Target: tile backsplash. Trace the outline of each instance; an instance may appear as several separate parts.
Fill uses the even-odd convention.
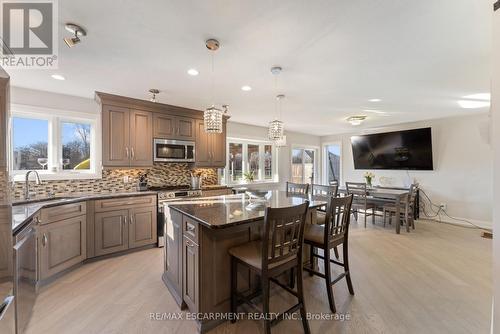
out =
[[[31,182],[31,191],[36,193],[39,196],[43,196],[48,193],[61,194],[79,192],[91,192],[95,193],[104,192],[109,192],[132,191],[136,189],[138,179],[141,174],[147,173],[149,186],[176,185],[189,185],[190,181],[191,173],[197,176],[203,176],[203,185],[216,185],[218,181],[217,169],[209,168],[198,168],[192,169],[188,164],[182,163],[171,163],[167,164],[156,164],[153,168],[113,169],[107,169],[102,171],[102,179],[76,180],[64,180],[44,181],[39,186]],[[15,199],[19,199],[23,197],[24,191],[24,182],[14,182],[12,194]],[[124,179],[125,175],[129,177],[129,182],[125,183]]]

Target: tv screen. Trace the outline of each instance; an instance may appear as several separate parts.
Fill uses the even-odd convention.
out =
[[[432,140],[431,133],[431,128],[423,128],[419,129],[357,136],[351,137],[351,140],[355,169],[392,169],[415,170],[433,170]]]

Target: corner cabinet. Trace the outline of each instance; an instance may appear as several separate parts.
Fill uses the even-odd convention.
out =
[[[138,110],[115,106],[103,105],[102,110],[102,117],[103,167],[145,167],[153,165],[153,150],[152,146],[153,130],[153,116],[151,112]]]
[[[204,129],[204,122],[201,120],[196,120],[196,166],[201,167],[223,168],[226,164],[226,120],[224,120],[223,127],[223,132],[220,134],[216,134],[206,133]]]

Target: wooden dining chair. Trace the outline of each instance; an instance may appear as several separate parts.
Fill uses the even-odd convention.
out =
[[[358,221],[358,213],[362,210],[364,217],[364,227],[366,228],[367,217],[372,215],[372,223],[375,223],[375,218],[376,204],[370,201],[368,197],[367,188],[366,183],[346,182],[346,191],[348,195],[353,195],[353,200],[351,210],[355,217],[356,221]],[[371,208],[371,213],[367,212]]]
[[[337,180],[332,180],[334,181],[330,181],[329,184],[331,186],[337,186],[338,188],[339,184],[339,181]]]
[[[408,231],[410,226],[415,230],[415,219],[414,214],[417,192],[418,194],[418,184],[412,184],[409,191],[408,196],[404,197],[403,198],[400,205],[400,220],[396,223],[400,223],[402,219],[404,221]],[[389,219],[389,225],[392,221],[392,217],[396,212],[396,208],[394,203],[390,203],[383,206],[383,212],[384,228],[386,225],[387,216]]]
[[[231,313],[236,314],[239,305],[245,302],[265,315],[264,328],[266,334],[271,333],[271,326],[284,319],[285,316],[300,310],[304,332],[310,334],[304,299],[302,272],[303,264],[303,247],[305,222],[309,204],[307,200],[306,203],[296,206],[284,208],[267,208],[265,214],[262,237],[262,241],[254,241],[229,249],[231,257]],[[237,265],[242,265],[261,276],[262,296],[262,310],[252,302],[251,296],[241,294],[237,291],[238,279]],[[273,319],[269,319],[270,285],[271,281],[276,284],[297,298],[299,302]],[[297,287],[296,291],[276,278],[284,273],[292,270],[296,275]]]
[[[311,187],[311,195],[320,197],[324,197],[327,199],[330,197],[337,197],[338,195],[338,186],[329,186],[316,184],[312,184]],[[317,216],[316,218],[317,224],[324,224],[326,215],[325,213],[326,209],[326,206],[317,209]]]
[[[332,286],[345,277],[350,295],[354,295],[354,292],[349,268],[348,249],[348,236],[351,211],[351,207],[353,200],[353,195],[349,195],[344,197],[331,197],[327,206],[326,219],[325,225],[322,226],[318,225],[307,224],[304,233],[304,243],[310,245],[310,267],[304,267],[305,271],[309,272],[311,276],[316,275],[325,279],[329,305],[332,312],[336,314],[336,309],[333,295]],[[343,263],[331,258],[330,253],[331,249],[341,245],[343,248]],[[331,270],[331,263],[344,267],[345,272],[332,279]],[[321,273],[314,268],[314,257],[323,259],[324,263],[325,272]],[[323,256],[318,254],[317,249],[323,250]]]
[[[287,182],[286,185],[286,191],[287,195],[294,195],[292,194],[304,195],[308,194],[309,190],[309,184],[301,184],[297,183]]]

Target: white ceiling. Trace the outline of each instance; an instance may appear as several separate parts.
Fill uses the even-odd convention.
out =
[[[488,109],[461,109],[456,102],[463,96],[489,92],[489,81],[492,0],[341,0],[287,1],[185,0],[115,1],[91,0],[81,1],[59,0],[59,70],[11,70],[12,85],[92,98],[95,90],[146,99],[148,88],[160,88],[159,102],[201,109],[211,104],[209,58],[204,42],[208,37],[216,37],[222,44],[215,57],[215,102],[229,104],[232,121],[266,126],[274,115],[274,79],[269,69],[274,65],[283,66],[283,72],[279,77],[279,92],[287,95],[283,103],[283,117],[287,129],[312,134],[323,135],[352,131],[352,126],[344,120],[351,115],[364,114],[369,117],[362,128],[483,111]],[[88,35],[79,46],[69,49],[63,42],[65,22],[75,22],[88,29]],[[201,71],[198,77],[187,76],[186,71],[193,67]],[[362,111],[366,108],[387,111],[389,116]],[[50,75],[56,72],[65,76],[67,81],[53,80]],[[251,85],[252,92],[242,92],[241,85]],[[373,98],[381,98],[382,102],[367,102]]]

